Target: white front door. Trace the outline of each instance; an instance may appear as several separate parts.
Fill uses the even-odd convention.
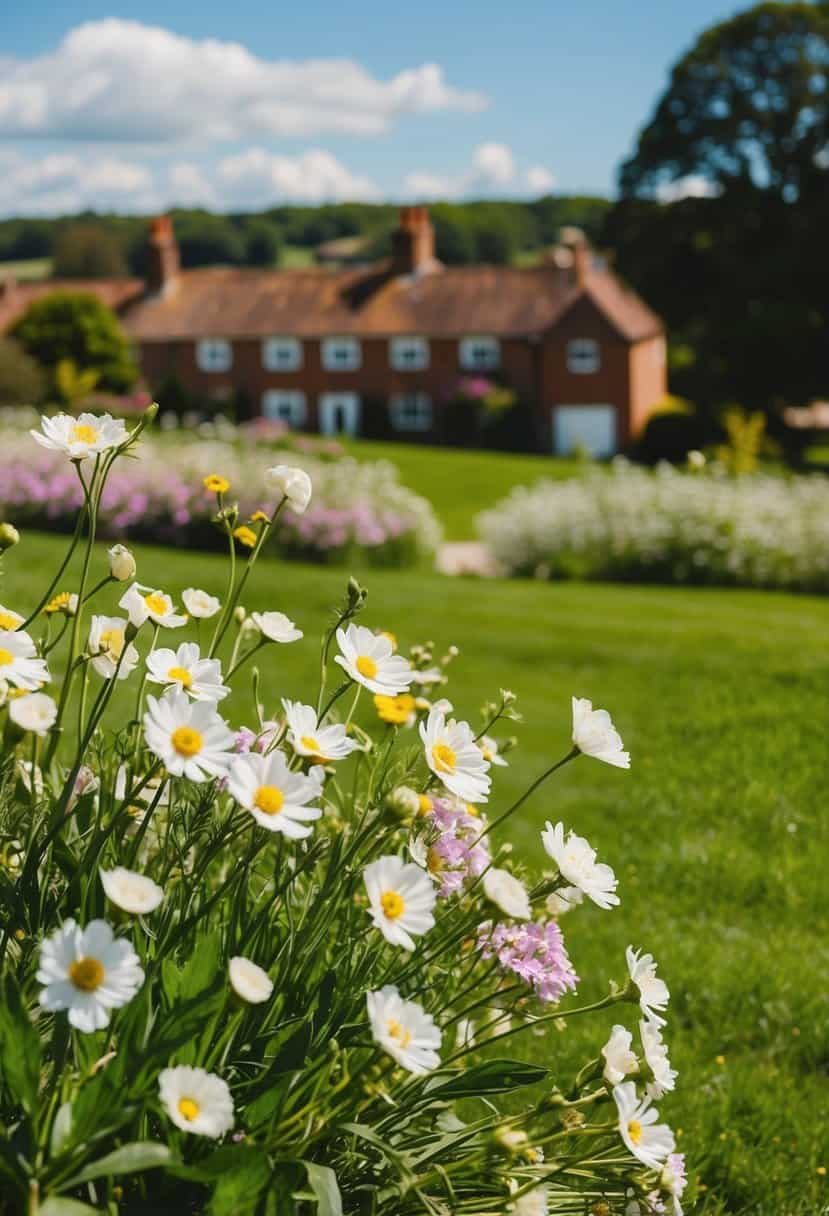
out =
[[[554,453],[558,455],[568,455],[581,448],[594,457],[608,457],[616,453],[616,408],[610,405],[567,405],[553,407],[552,412]]]
[[[359,431],[361,404],[358,394],[348,392],[322,393],[319,402],[319,425],[321,433],[331,435],[341,434],[354,435]]]

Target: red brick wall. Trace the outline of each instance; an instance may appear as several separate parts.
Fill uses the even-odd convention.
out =
[[[633,345],[629,351],[630,373],[630,435],[635,438],[642,432],[650,414],[667,393],[667,377],[666,346],[664,336],[658,336]]]

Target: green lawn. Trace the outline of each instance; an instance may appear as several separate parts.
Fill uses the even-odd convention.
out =
[[[21,281],[41,280],[50,277],[52,270],[52,258],[40,258],[0,262],[0,280],[10,275]]]
[[[388,459],[398,466],[402,483],[429,499],[442,523],[448,540],[466,540],[475,537],[474,517],[505,496],[515,485],[529,485],[542,478],[561,478],[570,476],[581,467],[576,461],[536,455],[460,449],[362,440],[345,440],[349,452],[361,459]]]
[[[826,725],[829,715],[828,606],[819,599],[766,593],[450,580],[427,574],[370,573],[365,623],[395,630],[403,645],[429,638],[441,649],[454,641],[460,648],[449,693],[459,713],[474,720],[482,702],[503,686],[515,690],[526,721],[514,729],[520,741],[509,769],[496,770],[492,808],[495,813],[568,745],[569,697],[581,694],[610,709],[634,760],[628,773],[582,758],[534,795],[500,837],[513,839],[518,855],[538,871],[544,865],[537,833],[546,818],[561,819],[588,837],[620,876],[621,907],[609,913],[583,908],[562,923],[586,999],[602,995],[609,977],[621,978],[628,943],[653,951],[672,990],[668,1034],[681,1088],[662,1105],[703,1188],[695,1213],[816,1216],[825,1209],[828,1180],[816,1171],[829,1163],[829,1044],[826,771]],[[273,563],[256,571],[246,606],[287,610],[307,633],[301,644],[264,651],[261,688],[269,711],[282,695],[310,699],[316,687],[317,636],[345,582],[344,572]],[[221,595],[225,569],[217,557],[147,548],[139,551],[140,578],[174,592],[195,584]],[[63,549],[64,542],[30,534],[4,558],[2,602],[23,612]],[[609,1016],[552,1036],[545,1049],[566,1080],[568,1056],[600,1047],[613,1019]],[[224,703],[234,724],[243,701]],[[525,1049],[538,1057],[546,1045],[530,1041]]]

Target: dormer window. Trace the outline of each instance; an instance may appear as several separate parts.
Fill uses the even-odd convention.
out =
[[[426,369],[429,365],[429,344],[426,338],[418,336],[403,336],[391,338],[389,346],[390,365],[394,369],[400,371],[413,371]]]
[[[219,338],[205,338],[198,342],[196,348],[196,362],[200,370],[207,373],[219,373],[228,371],[232,366],[233,358],[232,345],[228,340]]]
[[[294,371],[301,368],[303,362],[301,342],[295,338],[278,336],[264,339],[262,345],[262,364],[265,369],[271,371]]]
[[[500,344],[497,338],[490,336],[470,336],[462,339],[459,346],[460,364],[463,369],[473,371],[488,371],[497,369],[500,365]]]
[[[361,346],[358,339],[349,336],[325,338],[322,342],[321,346],[322,366],[329,371],[352,371],[361,367]]]
[[[574,374],[589,374],[598,372],[601,366],[601,353],[599,343],[593,339],[581,338],[569,341],[566,348],[566,358],[567,370]]]

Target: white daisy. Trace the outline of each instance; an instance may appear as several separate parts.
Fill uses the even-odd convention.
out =
[[[48,682],[50,678],[45,660],[38,657],[35,644],[28,633],[18,630],[0,630],[0,678],[15,687],[27,690],[35,690],[42,684]]]
[[[377,694],[394,696],[407,689],[414,675],[406,659],[393,653],[393,644],[386,634],[375,634],[370,629],[350,623],[346,629],[339,628],[335,633],[341,653],[333,660],[342,667],[351,679]]]
[[[660,1175],[660,1187],[663,1193],[672,1200],[674,1216],[684,1216],[680,1201],[687,1185],[687,1177],[684,1154],[671,1153]]]
[[[133,915],[145,915],[157,909],[164,897],[164,890],[151,879],[139,873],[118,866],[110,870],[99,869],[99,876],[107,898],[117,907]]]
[[[288,616],[281,612],[275,611],[261,613],[256,612],[251,613],[249,620],[267,640],[278,643],[289,643],[300,640],[304,636],[302,631],[298,629]]]
[[[581,904],[584,898],[583,892],[578,887],[564,887],[552,892],[546,899],[545,904],[547,911],[553,916],[560,916],[570,911]]]
[[[646,1093],[651,1099],[658,1100],[666,1093],[674,1090],[677,1072],[671,1068],[667,1046],[664,1042],[659,1026],[647,1019],[642,1019],[639,1024],[640,1034],[645,1061],[653,1077],[646,1084]]]
[[[216,1139],[221,1137],[233,1127],[234,1119],[233,1101],[227,1084],[222,1078],[197,1067],[179,1066],[162,1070],[159,1076],[159,1093],[162,1104],[173,1123],[183,1131]]]
[[[300,839],[310,836],[312,829],[305,824],[319,819],[323,813],[319,807],[308,804],[320,796],[320,779],[313,776],[290,771],[282,752],[274,751],[266,755],[250,752],[233,758],[228,777],[228,790],[239,804],[250,812],[259,824],[271,831],[281,832],[291,839]]]
[[[30,434],[39,444],[47,449],[64,452],[74,461],[83,460],[122,444],[128,439],[128,433],[123,420],[113,418],[108,414],[98,416],[88,413],[82,413],[76,417],[66,414],[41,418],[41,430],[31,430]]]
[[[299,755],[322,761],[332,761],[345,758],[353,751],[359,748],[358,742],[348,737],[346,727],[341,724],[319,725],[316,712],[311,706],[283,699],[282,703],[285,710],[287,722],[287,737],[295,752]]]
[[[234,991],[241,999],[250,1004],[258,1004],[267,1001],[271,996],[274,986],[273,982],[264,970],[252,961],[242,956],[234,956],[229,963],[229,977],[231,985]]]
[[[119,618],[95,615],[91,620],[87,646],[90,655],[94,656],[91,660],[91,665],[97,673],[106,679],[111,679],[116,676],[120,680],[128,678],[139,662],[139,655],[135,646],[126,640],[127,621]]]
[[[136,994],[144,979],[144,973],[130,942],[123,938],[115,938],[111,927],[103,920],[93,920],[83,930],[70,918],[41,944],[40,963],[36,978],[44,986],[39,995],[40,1005],[49,1012],[67,1011],[70,1025],[87,1034],[109,1025],[111,1009],[123,1006]]]
[[[217,702],[227,696],[231,690],[222,683],[221,665],[218,659],[201,658],[199,647],[196,643],[184,642],[176,649],[162,648],[151,652],[146,659],[148,678],[151,682],[177,688],[197,701]]]
[[[519,920],[529,920],[532,916],[532,911],[527,890],[522,882],[505,869],[489,868],[484,873],[482,880],[484,891],[488,899],[501,909],[506,915]]]
[[[182,600],[189,615],[196,619],[208,619],[217,614],[221,607],[220,599],[198,588],[187,588],[182,593]]]
[[[413,935],[419,936],[427,932],[435,924],[433,912],[436,900],[436,891],[431,879],[416,863],[407,863],[397,856],[386,855],[367,865],[362,873],[368,895],[373,923],[390,943],[414,950]]]
[[[267,469],[264,475],[264,482],[267,490],[273,493],[277,493],[287,498],[289,506],[295,514],[303,514],[308,507],[312,494],[312,485],[310,477],[303,469],[284,465],[278,465]]]
[[[611,1087],[619,1084],[629,1075],[636,1073],[639,1067],[637,1056],[632,1050],[632,1034],[623,1026],[617,1024],[613,1026],[609,1039],[601,1050],[605,1063],[603,1070],[603,1076],[605,1080]]]
[[[548,1200],[548,1187],[543,1184],[533,1188],[522,1195],[509,1206],[513,1216],[548,1216],[549,1211]],[[511,1191],[519,1189],[517,1185],[511,1186]]]
[[[419,724],[419,732],[424,745],[426,762],[430,769],[451,792],[466,802],[477,803],[488,799],[491,781],[487,773],[489,763],[482,754],[475,741],[472,730],[468,723],[451,719],[447,721],[442,711],[432,708],[426,721]]]
[[[143,721],[147,746],[163,762],[170,776],[184,776],[195,782],[202,782],[212,777],[225,776],[236,737],[216,712],[211,702],[191,702],[185,693],[169,689],[159,700],[149,694]]]
[[[492,765],[503,767],[508,766],[508,762],[499,754],[499,745],[491,736],[484,735],[476,742],[484,758]]]
[[[545,852],[557,863],[560,872],[568,883],[577,887],[601,908],[608,909],[620,902],[616,894],[617,880],[611,867],[596,861],[596,853],[587,840],[570,831],[565,839],[565,830],[561,821],[554,826],[547,820],[545,831],[541,834]]]
[[[42,737],[46,735],[55,723],[58,711],[56,702],[47,694],[35,692],[13,698],[9,704],[9,717],[21,730],[28,731]]]
[[[656,976],[656,964],[651,953],[642,954],[629,946],[626,951],[626,960],[631,980],[638,992],[640,1006],[646,1018],[659,1026],[666,1025],[665,1019],[656,1011],[663,1011],[667,1006],[670,994],[666,983]]]
[[[366,993],[367,1010],[374,1040],[399,1064],[413,1074],[422,1075],[437,1068],[440,1063],[439,1050],[441,1043],[441,1032],[431,1015],[426,1013],[418,1003],[403,999],[395,985],[386,985],[381,990]]]
[[[444,683],[446,680],[446,675],[441,668],[434,668],[415,670],[411,681],[421,687],[430,687]]]
[[[619,1132],[626,1146],[633,1155],[646,1166],[658,1170],[675,1149],[675,1138],[670,1128],[665,1124],[657,1124],[658,1111],[652,1107],[650,1097],[639,1100],[634,1082],[624,1082],[614,1087],[612,1091],[617,1108]]]
[[[109,567],[111,577],[117,581],[125,582],[135,577],[136,567],[135,558],[131,551],[122,544],[115,544],[108,551]]]
[[[153,589],[134,582],[123,595],[118,606],[127,611],[131,624],[136,628],[141,627],[148,619],[160,626],[174,628],[184,626],[187,622],[187,616],[174,612],[171,597],[162,591]]]
[[[623,748],[623,744],[620,736],[614,727],[609,713],[604,710],[594,710],[590,700],[572,697],[573,730],[572,735],[573,742],[580,751],[585,754],[617,767],[630,769],[630,756]]]
[[[24,617],[18,613],[0,604],[0,630],[11,632],[15,631],[24,621]]]

